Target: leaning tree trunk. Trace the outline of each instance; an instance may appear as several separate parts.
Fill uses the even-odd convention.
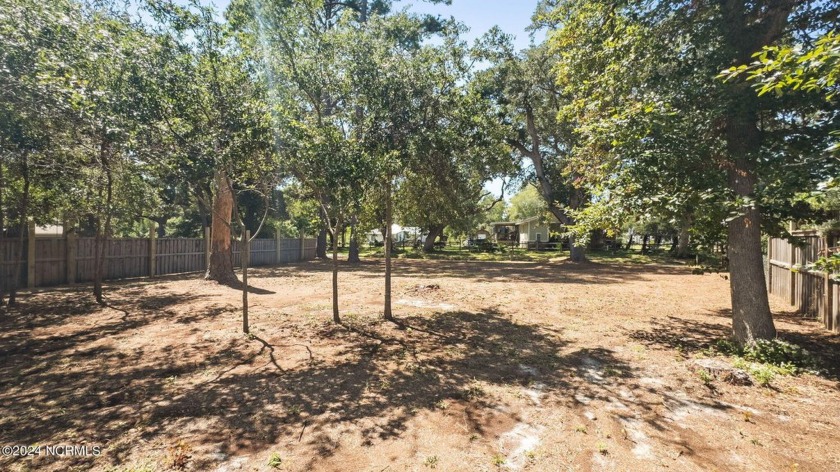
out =
[[[631,230],[629,234],[627,243],[626,244],[624,250],[629,251],[630,250],[633,242],[633,238],[635,237],[635,232]]]
[[[216,193],[213,201],[211,215],[211,225],[210,258],[205,278],[207,280],[213,280],[223,284],[234,284],[238,282],[233,266],[231,235],[231,223],[234,201],[230,180],[224,171],[216,171],[215,178]]]
[[[433,251],[435,243],[439,236],[442,234],[445,227],[444,225],[431,225],[429,229],[429,233],[424,242],[423,251],[428,253]]]

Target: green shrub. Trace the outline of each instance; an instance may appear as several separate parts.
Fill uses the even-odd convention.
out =
[[[794,374],[800,369],[811,370],[815,369],[815,363],[813,358],[808,351],[795,344],[776,339],[777,340],[760,340],[753,344],[748,346],[743,350],[742,357],[748,361],[771,365]]]

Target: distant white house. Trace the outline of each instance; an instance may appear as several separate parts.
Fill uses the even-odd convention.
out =
[[[424,242],[426,234],[418,227],[403,227],[397,224],[393,224],[391,230],[394,243],[398,244],[407,243],[413,244],[416,241]],[[384,243],[384,237],[380,229],[374,229],[366,234],[367,243],[370,245],[380,245]]]
[[[63,236],[63,226],[59,225],[46,225],[44,226],[35,226],[35,232],[36,236]]]
[[[536,216],[515,221],[501,222],[494,222],[489,225],[492,229],[494,242],[500,244],[517,245],[523,248],[541,247],[541,245],[549,243],[551,238],[550,234],[552,231],[559,232],[562,230],[562,225],[553,214],[547,219],[542,216]]]

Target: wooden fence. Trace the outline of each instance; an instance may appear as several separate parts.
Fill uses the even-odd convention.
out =
[[[771,238],[768,244],[769,269],[768,274],[768,288],[770,293],[787,301],[804,315],[822,320],[826,328],[840,333],[840,282],[832,278],[832,274],[811,269],[807,267],[825,254],[827,250],[837,244],[837,237],[820,236],[816,231],[796,231],[794,235],[803,239],[805,244],[796,247],[785,239]]]
[[[18,288],[34,288],[86,282],[91,282],[94,277],[95,265],[94,238],[83,238],[72,235],[61,237],[35,237],[33,226],[24,241],[22,254],[18,255],[18,238],[0,239],[0,286],[6,293],[10,288],[16,273],[20,276],[17,284]],[[105,280],[111,280],[204,271],[207,267],[209,253],[205,238],[109,238],[105,252]],[[264,266],[315,259],[316,239],[277,239],[257,239],[251,242],[250,267]],[[234,266],[241,267],[240,241],[233,241]]]

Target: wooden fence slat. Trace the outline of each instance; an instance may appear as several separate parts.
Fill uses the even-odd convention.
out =
[[[80,237],[73,234],[63,237],[37,237],[32,247],[34,251],[34,270],[27,271],[30,252],[28,238],[24,238],[22,254],[17,254],[18,238],[0,238],[0,287],[7,292],[17,277],[17,288],[25,288],[34,273],[34,287],[56,286],[66,283],[84,283],[93,281],[95,270],[95,237]],[[148,238],[113,238],[105,240],[105,281],[149,276],[152,266],[159,275],[206,271],[206,240],[202,238],[154,238],[154,252],[150,246],[152,239]],[[300,239],[255,239],[251,244],[250,266],[268,266],[280,263],[297,262],[301,260]],[[312,239],[304,239],[304,260],[314,259],[316,241]],[[241,265],[240,242],[234,239],[232,248],[235,267]],[[18,274],[14,274],[16,262],[20,264]]]
[[[840,304],[837,299],[840,294],[840,283],[832,279],[829,274],[804,268],[819,259],[832,244],[831,240],[820,236],[815,232],[794,233],[805,240],[803,247],[795,247],[785,239],[771,238],[768,245],[769,264],[768,279],[768,289],[771,294],[786,300],[800,313],[806,316],[818,319],[823,322],[825,328],[840,333]]]

